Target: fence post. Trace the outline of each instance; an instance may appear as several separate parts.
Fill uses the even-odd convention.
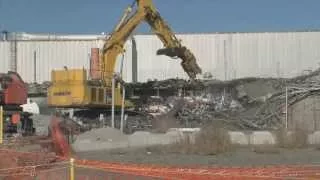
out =
[[[72,157],[70,160],[70,180],[74,180],[74,160]]]
[[[3,108],[4,107],[0,106],[0,144],[3,144]]]

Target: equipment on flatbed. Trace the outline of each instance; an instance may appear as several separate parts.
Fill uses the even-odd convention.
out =
[[[9,71],[8,73],[0,73],[0,104],[3,108],[4,112],[4,118],[3,116],[4,124],[4,130],[5,134],[18,133],[18,130],[21,129],[23,135],[31,135],[36,131],[33,127],[33,122],[30,116],[33,115],[29,112],[24,112],[22,106],[26,104],[28,95],[27,90],[27,86],[18,74],[14,72]],[[21,128],[18,128],[19,124],[21,125]]]
[[[99,65],[100,79],[87,80],[87,71],[84,69],[76,69],[52,70],[51,77],[52,83],[48,90],[48,104],[50,107],[63,108],[75,108],[92,110],[105,109],[112,106],[112,78],[116,78],[115,82],[114,101],[115,107],[121,107],[122,103],[122,89],[120,85],[123,82],[120,75],[115,74],[114,70],[117,59],[118,56],[124,52],[124,44],[134,30],[142,21],[146,21],[150,25],[152,30],[162,42],[166,48],[157,51],[157,55],[165,55],[174,58],[179,58],[182,60],[181,65],[184,70],[191,79],[195,79],[197,74],[201,74],[201,69],[197,64],[196,59],[190,50],[181,44],[165,21],[162,18],[154,6],[151,0],[135,0],[133,4],[129,7],[128,7],[120,21],[115,28],[101,50],[101,56],[99,56]],[[126,101],[125,103],[125,107],[133,107],[133,103]],[[132,10],[135,4],[137,4],[136,12],[132,13]]]

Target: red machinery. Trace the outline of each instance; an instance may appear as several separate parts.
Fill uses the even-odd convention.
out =
[[[18,124],[21,120],[21,126],[22,134],[26,135],[34,133],[33,123],[30,117],[31,113],[23,112],[22,106],[21,108],[20,105],[26,104],[28,95],[27,86],[22,79],[17,73],[9,71],[8,73],[0,73],[0,105],[3,106],[4,114],[4,130],[6,134],[18,133]]]

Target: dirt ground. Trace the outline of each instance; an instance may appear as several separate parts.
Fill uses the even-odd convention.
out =
[[[320,152],[317,148],[299,149],[284,149],[276,148],[265,150],[261,150],[257,151],[252,148],[238,148],[226,153],[208,156],[209,155],[198,155],[167,153],[148,148],[144,148],[142,149],[134,149],[106,151],[84,152],[77,154],[79,158],[94,160],[98,160],[110,162],[125,162],[146,164],[175,165],[191,166],[195,165],[212,166],[253,166],[276,165],[294,165],[298,164],[301,165],[320,164]]]

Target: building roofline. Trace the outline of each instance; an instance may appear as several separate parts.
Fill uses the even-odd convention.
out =
[[[93,34],[72,34],[44,33],[37,33],[15,32],[8,32],[12,35],[17,38],[13,38],[10,40],[24,41],[28,41],[32,40],[33,41],[68,41],[72,40],[76,41],[77,40],[85,41],[100,40],[104,40],[107,36],[111,35],[107,33]],[[320,32],[320,29],[312,29],[308,30],[304,30],[286,31],[259,31],[253,32],[255,31],[249,32],[175,32],[176,35],[205,35],[226,34],[249,34],[278,33],[305,33]],[[154,35],[153,33],[149,32],[147,33],[136,33],[132,34],[135,36],[144,35]],[[15,33],[18,36],[14,36]]]
[[[303,30],[296,30],[288,31],[290,30],[276,31],[234,31],[216,32],[175,32],[176,35],[181,35],[196,34],[200,34],[198,35],[205,34],[250,34],[267,33],[297,33],[314,32],[320,32],[320,29],[315,29],[305,30],[301,29]],[[137,33],[134,35],[152,35],[153,33],[149,32],[151,33]]]

